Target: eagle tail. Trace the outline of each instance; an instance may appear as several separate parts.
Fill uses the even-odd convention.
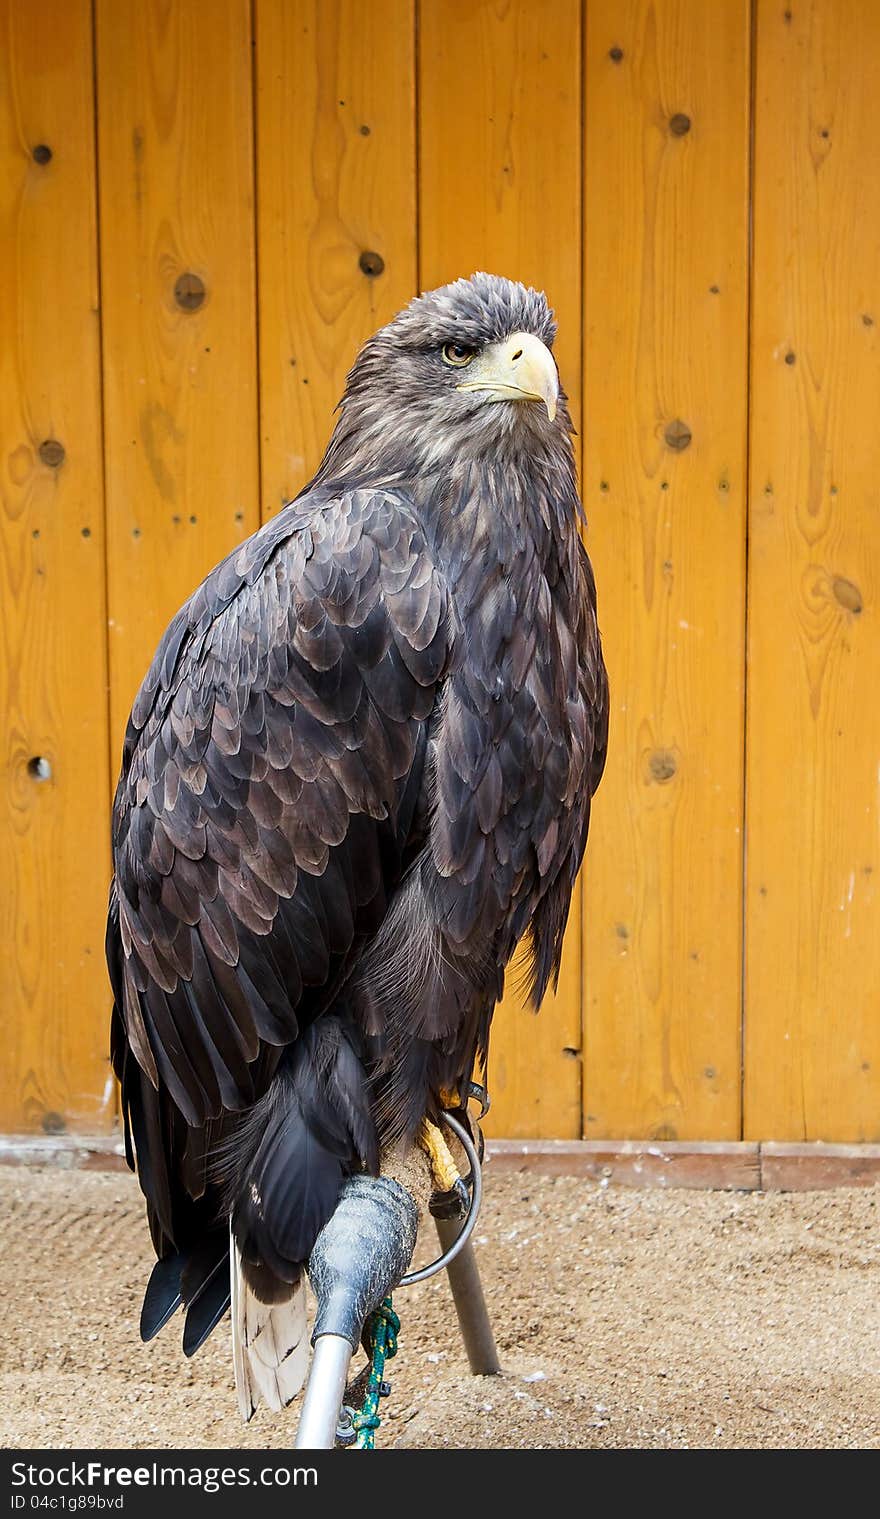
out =
[[[141,1313],[140,1326],[141,1339],[146,1343],[152,1340],[167,1323],[182,1303],[181,1280],[183,1257],[178,1251],[169,1256],[158,1260],[153,1269],[145,1294]]]
[[[290,1403],[304,1385],[308,1363],[308,1345],[305,1284],[302,1278],[292,1287],[292,1294],[287,1300],[268,1304],[260,1301],[248,1284],[243,1271],[241,1254],[230,1224],[229,1250],[231,1287],[233,1360],[237,1395],[242,1416],[248,1422],[262,1398],[273,1412],[279,1412]]]
[[[202,1241],[186,1250],[174,1252],[156,1262],[145,1293],[140,1322],[141,1339],[145,1342],[152,1340],[167,1323],[182,1304],[185,1309],[183,1348],[186,1356],[191,1357],[202,1345],[228,1309],[230,1300],[230,1290],[225,1233],[216,1229],[208,1232]]]

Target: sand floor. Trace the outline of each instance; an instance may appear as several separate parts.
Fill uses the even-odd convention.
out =
[[[468,1371],[445,1277],[401,1292],[394,1301],[402,1320],[399,1355],[387,1368],[393,1387],[377,1443],[386,1447],[880,1447],[880,1193],[871,1188],[792,1194],[631,1190],[570,1178],[493,1174],[489,1166],[476,1245],[504,1371],[499,1378],[473,1378]],[[226,1324],[191,1363],[180,1354],[178,1319],[150,1346],[141,1346],[136,1325],[152,1255],[136,1184],[128,1175],[0,1166],[0,1444],[10,1447],[283,1447],[291,1445],[296,1416],[260,1413],[245,1427],[236,1410]],[[428,1229],[419,1246],[421,1259],[435,1245]]]

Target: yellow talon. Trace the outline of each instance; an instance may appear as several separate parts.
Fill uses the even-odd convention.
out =
[[[433,1179],[437,1191],[443,1193],[452,1191],[460,1180],[460,1174],[443,1134],[440,1129],[426,1118],[423,1123],[418,1140],[419,1145],[429,1157]]]

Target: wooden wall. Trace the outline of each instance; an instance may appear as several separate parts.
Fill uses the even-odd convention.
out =
[[[346,372],[362,340],[418,291],[482,266],[545,287],[560,319],[559,361],[575,418],[612,692],[612,744],[558,992],[537,1021],[510,996],[497,1016],[491,1063],[494,1133],[523,1136],[876,1140],[880,1137],[880,790],[878,469],[880,372],[880,8],[862,0],[339,0],[0,0],[0,956],[0,1130],[107,1129],[116,1115],[106,1053],[108,998],[102,955],[110,803],[127,709],[164,624],[211,564],[302,486],[320,459]]]
[[[585,410],[584,487],[612,688],[612,756],[607,787],[596,806],[595,853],[609,863],[587,875],[585,930],[585,1132],[600,1137],[643,1133],[666,1139],[739,1137],[742,931],[744,640],[746,520],[750,10],[748,0],[706,5],[690,0],[651,5],[605,0],[589,5],[586,62]]]
[[[757,33],[751,409],[747,790],[745,1129],[750,1139],[777,1128],[783,1136],[876,1140],[880,1131],[880,645],[880,175],[880,7],[871,0],[815,0],[811,5],[761,7]]]

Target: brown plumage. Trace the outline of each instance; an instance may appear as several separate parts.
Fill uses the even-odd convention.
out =
[[[559,967],[563,933],[605,753],[608,705],[590,565],[581,543],[568,416],[549,353],[555,329],[543,295],[482,274],[422,297],[367,343],[353,370],[327,456],[310,488],[212,572],[169,626],[131,711],[113,817],[114,871],[106,944],[114,995],[113,1054],[159,1262],[145,1301],[142,1332],[153,1334],[182,1299],[188,1304],[185,1349],[195,1349],[229,1303],[226,1232],[229,1213],[251,1287],[267,1301],[288,1295],[347,1173],[377,1166],[380,1144],[412,1135],[445,1089],[465,1090],[475,1059],[486,1054],[491,1016],[516,944],[531,935],[531,991],[536,1007]]]

